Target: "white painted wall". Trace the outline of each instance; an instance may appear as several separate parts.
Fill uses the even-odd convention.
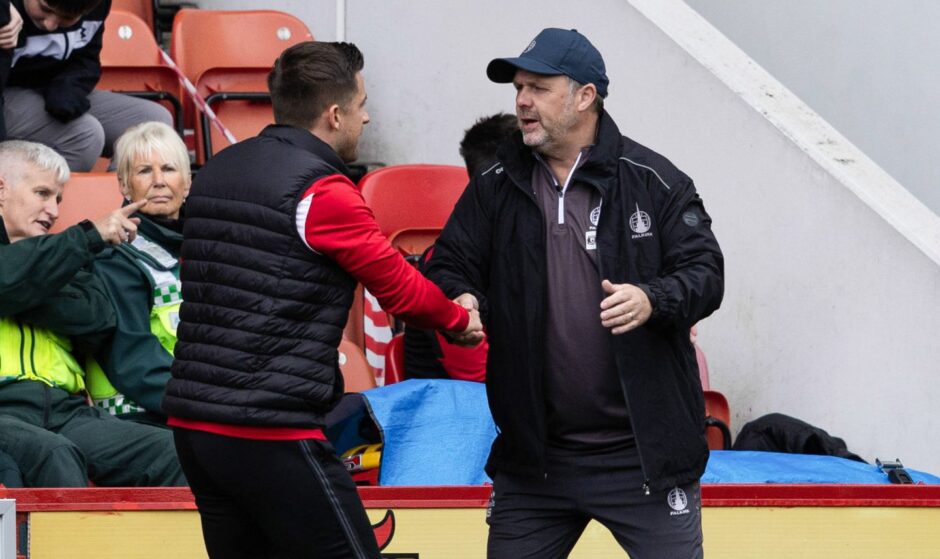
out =
[[[696,180],[727,258],[727,291],[723,308],[701,325],[700,339],[710,361],[712,386],[729,396],[736,429],[749,419],[774,411],[799,417],[845,438],[851,448],[868,459],[899,457],[912,467],[940,473],[940,448],[930,443],[939,433],[932,402],[940,396],[940,345],[933,342],[940,328],[940,221],[877,166],[678,0],[599,0],[574,11],[569,1],[544,0],[535,11],[531,3],[432,1],[349,0],[347,35],[366,55],[365,74],[373,123],[367,127],[362,152],[364,158],[392,162],[460,163],[456,147],[463,130],[478,116],[512,108],[512,88],[487,82],[483,69],[492,57],[517,55],[543,26],[576,27],[591,38],[605,56],[611,81],[608,109],[627,135],[661,152]],[[268,2],[269,7],[293,11],[310,25],[318,39],[330,40],[335,29],[333,3],[320,1]],[[250,7],[244,0],[202,1],[203,6]]]
[[[688,4],[700,13],[784,84],[864,151],[935,212],[940,213],[940,126],[940,34],[936,33],[936,24],[940,19],[940,3],[921,0],[828,0],[824,1],[804,0],[688,0]]]

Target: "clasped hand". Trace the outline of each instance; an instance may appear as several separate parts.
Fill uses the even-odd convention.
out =
[[[448,335],[453,342],[459,345],[471,347],[475,346],[484,340],[485,336],[482,323],[479,312],[479,303],[475,296],[469,293],[465,293],[452,300],[457,304],[467,310],[470,316],[470,319],[466,329],[461,332],[449,332]]]

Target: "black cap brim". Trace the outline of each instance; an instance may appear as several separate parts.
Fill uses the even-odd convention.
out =
[[[496,83],[509,83],[513,81],[516,72],[519,68],[533,73],[545,75],[561,75],[565,73],[549,65],[527,57],[519,57],[517,58],[502,58],[492,60],[488,65],[486,70],[487,76],[490,80]]]

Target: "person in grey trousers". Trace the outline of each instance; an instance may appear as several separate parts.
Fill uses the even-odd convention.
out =
[[[0,106],[0,140],[17,139],[39,142],[51,147],[64,156],[71,171],[90,171],[99,157],[111,157],[114,141],[128,128],[141,122],[160,121],[172,126],[172,117],[166,109],[157,103],[95,88],[101,74],[100,57],[105,20],[111,8],[111,0],[0,0]]]

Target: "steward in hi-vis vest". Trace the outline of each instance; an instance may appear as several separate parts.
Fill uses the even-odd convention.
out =
[[[165,418],[158,407],[171,371],[181,299],[178,256],[183,236],[177,231],[180,221],[157,218],[139,213],[134,215],[142,220],[135,241],[102,252],[96,260],[94,272],[104,283],[116,312],[117,327],[111,343],[87,362],[87,381],[89,393],[95,405],[120,418],[162,422]]]
[[[89,480],[99,486],[180,486],[186,484],[169,430],[118,419],[88,403],[84,374],[78,363],[108,342],[115,329],[115,314],[102,282],[90,272],[96,255],[109,244],[120,245],[134,240],[138,222],[127,217],[145,202],[139,202],[113,211],[93,222],[86,220],[59,233],[49,234],[57,219],[65,185],[70,175],[65,159],[44,144],[22,141],[0,142],[0,454],[7,472],[11,461],[20,474],[18,482],[27,487],[87,487]]]
[[[22,323],[10,317],[0,317],[0,384],[24,380],[38,381],[53,387],[60,388],[71,394],[77,394],[85,388],[83,372],[72,353],[72,342],[66,337],[61,336],[48,329]]]

